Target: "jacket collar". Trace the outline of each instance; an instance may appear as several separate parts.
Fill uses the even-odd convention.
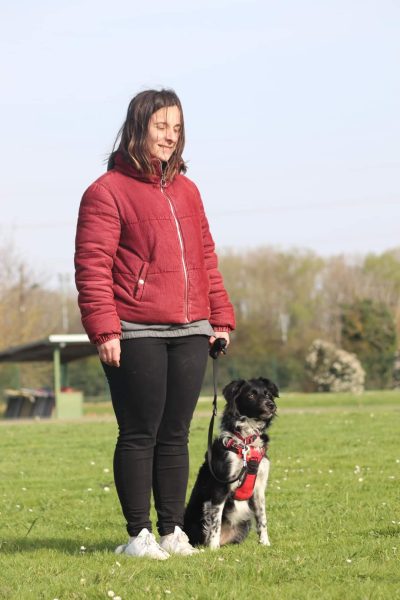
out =
[[[112,157],[111,166],[109,163],[109,170],[113,168],[117,171],[123,173],[123,174],[148,183],[159,184],[161,183],[162,175],[162,162],[158,159],[155,158],[151,161],[155,171],[155,174],[148,174],[138,170],[132,162],[128,162],[121,151],[116,151]]]

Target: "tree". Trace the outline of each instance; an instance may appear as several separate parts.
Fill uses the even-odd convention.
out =
[[[244,377],[264,375],[269,377],[282,387],[298,389],[305,385],[304,358],[307,347],[319,333],[317,313],[320,300],[315,284],[317,276],[324,264],[322,259],[310,251],[284,252],[265,247],[246,252],[221,254],[220,265],[229,294],[235,307],[237,326],[227,360],[221,361],[221,375],[227,377]]]
[[[356,354],[366,371],[366,385],[370,388],[383,388],[391,385],[396,348],[396,325],[393,317],[387,306],[381,302],[375,302],[369,298],[358,300],[351,304],[342,305],[342,344],[343,348]]]
[[[1,235],[0,230],[0,324],[1,330],[0,349],[20,345],[44,338],[53,333],[60,333],[62,329],[62,321],[61,308],[63,301],[59,292],[46,287],[46,275],[37,272],[30,267],[17,250],[11,240]],[[0,388],[13,387],[30,387],[53,386],[52,364],[41,362],[40,363],[0,364]],[[76,327],[78,320],[75,296],[69,292],[68,296],[65,300],[71,315],[72,331],[76,332]]]
[[[374,285],[367,296],[385,303],[391,310],[395,318],[397,326],[397,336],[399,339],[400,333],[400,247],[387,251],[380,255],[369,254],[365,259],[364,266],[364,272],[373,279]]]

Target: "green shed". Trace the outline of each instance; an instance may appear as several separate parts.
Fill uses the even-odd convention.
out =
[[[46,338],[33,342],[9,348],[0,352],[0,362],[28,362],[51,361],[53,365],[54,393],[55,403],[55,417],[60,418],[77,419],[82,416],[82,409],[83,395],[81,391],[63,391],[67,386],[67,371],[69,362],[97,354],[97,349],[89,340],[87,334],[52,334]]]

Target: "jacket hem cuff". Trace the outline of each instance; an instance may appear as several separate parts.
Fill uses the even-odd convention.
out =
[[[108,334],[101,334],[92,339],[92,343],[96,345],[100,345],[112,339],[118,339],[120,338],[120,334],[116,333],[110,333]]]

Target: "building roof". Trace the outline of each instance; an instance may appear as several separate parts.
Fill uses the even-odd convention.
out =
[[[24,362],[53,361],[53,354],[55,349],[60,349],[61,364],[89,356],[97,354],[97,350],[95,345],[91,344],[86,334],[53,334],[44,339],[29,343],[8,348],[0,352],[0,362]]]

